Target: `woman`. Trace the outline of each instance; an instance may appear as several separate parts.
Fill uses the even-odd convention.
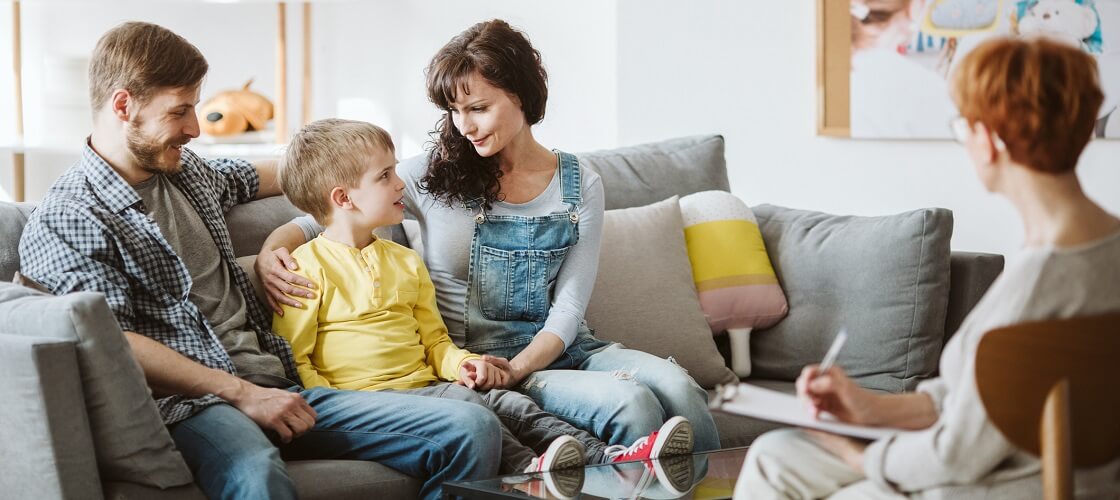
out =
[[[734,497],[739,498],[897,498],[901,496],[969,498],[1041,498],[1038,460],[1009,443],[987,418],[973,378],[977,345],[985,332],[995,328],[1028,321],[1098,314],[1120,310],[1120,221],[1090,200],[1083,192],[1074,170],[1079,156],[1091,136],[1102,99],[1094,58],[1078,50],[1046,39],[1026,41],[1000,38],[984,42],[965,57],[953,78],[953,97],[962,116],[951,124],[957,139],[964,144],[984,187],[1009,199],[1025,226],[1026,242],[941,353],[940,377],[923,382],[912,394],[879,394],[860,388],[836,366],[821,374],[815,366],[805,367],[797,383],[799,395],[809,402],[815,414],[826,410],[844,421],[858,424],[896,427],[911,430],[869,444],[825,433],[789,429],[767,433],[752,444]],[[1120,462],[1077,474],[1078,496],[1114,495],[1120,480]]]
[[[642,458],[678,447],[684,451],[716,449],[720,446],[704,392],[681,368],[664,359],[597,339],[582,320],[596,276],[604,209],[603,187],[597,174],[581,167],[575,156],[543,147],[533,136],[532,127],[544,117],[548,82],[539,54],[524,35],[500,20],[478,23],[451,40],[433,58],[427,70],[428,96],[445,113],[433,133],[434,143],[426,164],[400,164],[399,171],[406,184],[405,203],[421,225],[426,264],[435,283],[441,312],[454,342],[470,351],[490,354],[499,363],[509,358],[510,386],[525,392],[547,411],[616,445],[635,443],[620,458]],[[283,269],[291,260],[278,247],[293,248],[318,229],[309,225],[302,233],[289,225],[278,230],[266,243],[257,266],[274,301],[291,304],[291,296],[307,292],[291,286],[300,281]],[[674,415],[692,422],[661,430],[661,439],[644,439]]]

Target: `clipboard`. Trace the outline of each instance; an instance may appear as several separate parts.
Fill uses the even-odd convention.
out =
[[[839,422],[831,414],[823,413],[820,419],[814,419],[805,406],[796,396],[744,383],[719,387],[711,404],[711,409],[795,426],[819,430],[846,436],[873,441],[906,431],[898,428],[862,426]]]

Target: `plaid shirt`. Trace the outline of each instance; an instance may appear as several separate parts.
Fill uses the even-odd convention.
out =
[[[141,197],[87,144],[80,161],[57,180],[29,219],[20,242],[21,273],[47,286],[55,295],[84,290],[102,292],[122,329],[145,335],[206,366],[235,374],[234,366],[205,316],[189,299],[190,273],[146,211]],[[271,317],[256,299],[246,275],[236,262],[224,216],[233,206],[253,200],[259,188],[259,178],[253,166],[242,160],[204,160],[185,147],[182,153],[182,171],[167,178],[180,189],[198,213],[215,242],[239,292],[246,298],[248,327],[256,332],[262,349],[282,359],[287,378],[299,381],[288,342],[270,332]],[[208,406],[223,401],[215,395],[192,399],[177,395],[156,400],[165,425],[180,421]]]

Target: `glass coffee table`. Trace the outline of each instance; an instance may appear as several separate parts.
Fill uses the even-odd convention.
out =
[[[733,490],[747,452],[747,446],[653,460],[589,466],[542,473],[518,474],[479,480],[444,483],[443,489],[446,496],[476,499],[528,498],[571,499],[612,499],[616,498],[637,499],[728,499],[732,497]]]

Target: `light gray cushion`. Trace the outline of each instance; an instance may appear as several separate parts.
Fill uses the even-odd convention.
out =
[[[0,475],[0,496],[7,498],[81,498],[98,489],[98,476],[86,412],[82,402],[82,393],[74,342],[18,336],[0,333],[0,401],[0,462],[5,469]],[[0,326],[0,332],[7,328]]]
[[[789,303],[789,315],[774,327],[754,333],[751,339],[753,377],[794,381],[805,364],[819,363],[840,327],[847,327],[849,338],[836,363],[866,387],[894,392],[913,389],[919,378],[931,376],[937,368],[945,324],[950,274],[950,241],[953,225],[952,212],[945,209],[922,209],[890,216],[874,217],[839,216],[767,205],[754,207],[766,247]]]
[[[300,460],[286,462],[286,467],[296,486],[299,497],[304,500],[353,500],[374,498],[401,499],[418,498],[420,481],[377,463],[352,460]],[[164,490],[159,490],[125,482],[106,482],[104,486],[105,498],[113,500],[145,500],[153,498],[164,500],[205,500],[205,495],[193,485]]]
[[[182,485],[192,481],[191,473],[179,454],[161,420],[140,368],[132,356],[130,348],[102,294],[82,292],[58,297],[44,294],[10,283],[0,283],[0,324],[9,333],[22,336],[76,341],[78,367],[98,465],[103,480],[125,480],[158,487]]]
[[[673,357],[701,386],[708,387],[733,381],[737,378],[723,363],[700,305],[694,284],[683,233],[683,224],[677,197],[643,207],[606,211],[598,275],[586,315],[588,323],[599,338],[619,342],[628,347],[663,357]]]
[[[578,154],[581,165],[598,173],[601,177],[605,192],[605,205],[607,209],[637,207],[664,200],[673,195],[682,196],[708,190],[730,191],[727,176],[723,137],[718,135],[703,135],[673,139],[641,145]]]
[[[25,225],[34,205],[27,203],[16,203],[0,202],[0,281],[11,280],[14,274],[19,268],[18,243]]]

